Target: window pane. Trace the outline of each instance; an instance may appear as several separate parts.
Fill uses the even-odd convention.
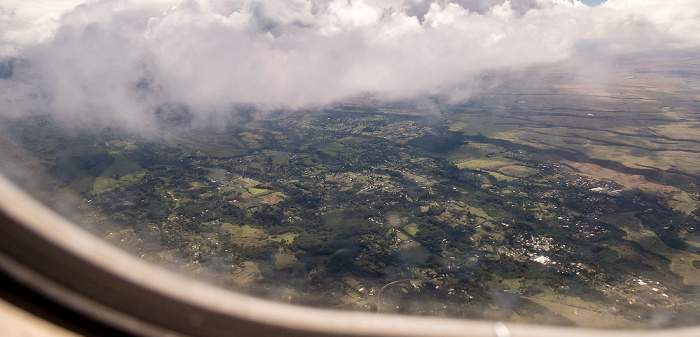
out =
[[[699,313],[700,241],[698,126],[700,68],[694,22],[682,1],[653,3],[642,9],[612,0],[595,7],[569,2],[417,3],[332,2],[266,3],[192,2],[184,4],[102,2],[49,13],[12,3],[17,15],[0,14],[17,35],[3,35],[0,74],[5,109],[2,114],[2,172],[52,208],[101,238],[147,261],[226,288],[281,302],[337,309],[590,327],[651,328],[695,325]],[[653,14],[663,8],[670,18]],[[645,25],[619,19],[634,17]],[[45,27],[31,24],[42,17]]]

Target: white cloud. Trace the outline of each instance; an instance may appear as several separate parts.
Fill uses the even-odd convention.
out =
[[[159,106],[186,106],[204,121],[226,119],[235,104],[251,104],[267,108],[298,108],[321,105],[353,95],[371,92],[381,98],[404,99],[430,94],[468,95],[474,78],[486,70],[558,61],[592,48],[601,53],[637,51],[648,49],[693,47],[700,45],[700,7],[692,0],[610,0],[600,6],[588,7],[577,1],[559,0],[469,0],[453,1],[389,0],[292,0],[211,0],[159,1],[113,0],[97,1],[72,9],[77,3],[66,1],[56,8],[38,7],[55,1],[24,3],[15,0],[0,6],[0,63],[16,57],[12,77],[0,80],[0,99],[15,113],[24,109],[42,110],[74,119],[140,127],[153,123],[153,111]]]
[[[318,26],[321,33],[330,34],[340,33],[355,29],[368,27],[376,25],[382,17],[382,7],[366,5],[362,0],[351,1],[347,0],[333,0],[328,6],[326,12],[321,15]]]
[[[0,55],[10,55],[15,54],[17,45],[21,45],[38,42],[50,37],[58,26],[58,20],[62,14],[71,10],[83,1],[81,0],[61,0],[37,2],[18,0],[5,0],[0,6]]]

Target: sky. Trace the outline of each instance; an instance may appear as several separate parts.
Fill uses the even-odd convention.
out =
[[[217,125],[233,122],[239,106],[252,106],[262,111],[317,108],[354,96],[371,94],[378,99],[397,100],[442,96],[458,101],[467,98],[480,87],[479,79],[485,72],[559,62],[587,53],[609,55],[655,50],[681,50],[700,46],[700,7],[695,0],[609,0],[593,7],[576,0],[178,0],[44,0],[38,1],[6,0],[0,4],[0,101],[6,116],[46,113],[73,123],[116,125],[135,130],[147,130],[159,122],[154,111],[192,111],[198,123]]]
[[[604,0],[582,0],[581,2],[589,6],[595,6],[600,4],[606,1]]]

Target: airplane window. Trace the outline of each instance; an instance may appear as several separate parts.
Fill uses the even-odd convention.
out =
[[[700,88],[700,9],[690,1],[573,0],[413,1],[259,1],[255,0],[137,1],[68,1],[0,4],[1,174],[8,179],[2,207],[6,215],[3,269],[28,270],[12,274],[33,288],[52,283],[82,294],[74,310],[91,312],[129,332],[158,335],[171,330],[189,334],[218,335],[232,319],[262,319],[272,334],[297,316],[279,313],[279,321],[241,312],[215,300],[252,301],[251,308],[270,308],[343,321],[327,334],[443,333],[505,336],[550,331],[627,331],[695,333],[700,311]],[[145,320],[127,317],[130,298],[104,295],[134,293],[137,316],[165,310]],[[33,230],[9,229],[35,223],[49,232],[33,239]],[[365,328],[350,327],[350,316],[369,323]],[[26,192],[51,210],[17,196]],[[379,327],[383,320],[402,326],[394,330]],[[29,243],[26,250],[17,248],[10,238]],[[73,280],[63,266],[88,279]],[[54,281],[29,281],[36,273]],[[122,274],[127,266],[139,275]],[[81,239],[71,243],[66,233]]]

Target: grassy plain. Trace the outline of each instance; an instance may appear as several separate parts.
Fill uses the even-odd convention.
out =
[[[612,162],[631,169],[664,171],[675,170],[697,176],[700,172],[700,140],[700,123],[697,119],[698,102],[679,99],[687,96],[697,88],[698,81],[692,77],[656,76],[650,74],[665,70],[666,75],[678,69],[670,61],[653,58],[661,63],[630,67],[625,66],[630,60],[619,59],[620,66],[606,76],[606,87],[598,87],[595,82],[559,82],[557,87],[546,87],[536,88],[527,94],[513,95],[506,92],[499,94],[493,93],[462,107],[449,109],[450,130],[463,132],[468,135],[479,135],[538,149],[540,155],[560,155],[562,150],[570,153],[569,158],[562,158],[573,163],[582,163],[608,168]],[[507,172],[498,171],[501,158],[488,158],[476,149],[471,149],[472,157],[452,158],[461,167],[485,169],[507,175]],[[697,203],[698,195],[682,197],[684,204]],[[493,100],[500,101],[500,107],[495,109],[486,103]],[[610,177],[628,185],[633,183],[623,177]],[[663,70],[655,69],[660,66],[669,68]],[[655,68],[654,72],[644,70]]]
[[[700,260],[700,255],[672,248],[663,243],[655,233],[645,228],[640,220],[635,216],[634,212],[629,212],[625,213],[610,214],[600,217],[602,221],[617,227],[625,231],[626,233],[625,239],[637,242],[643,247],[650,252],[664,256],[671,261],[669,266],[671,271],[681,276],[686,285],[696,286],[700,285],[700,269],[693,267],[692,262],[696,260]]]

